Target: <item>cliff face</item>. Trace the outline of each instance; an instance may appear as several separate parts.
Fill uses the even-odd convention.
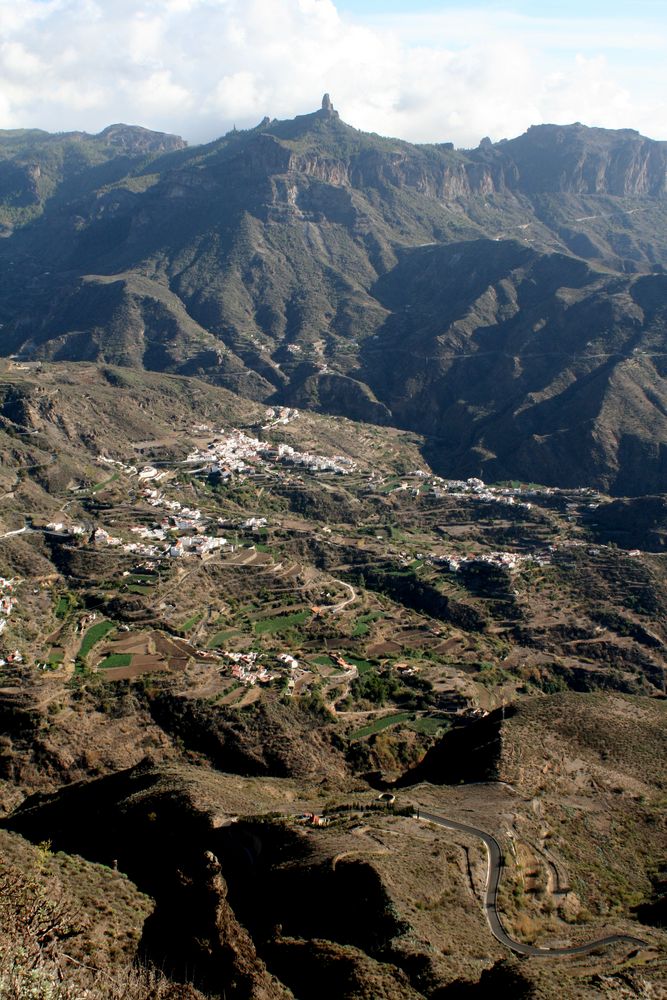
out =
[[[288,169],[334,184],[348,184],[359,189],[392,187],[413,189],[431,198],[453,199],[510,192],[529,196],[540,193],[565,193],[581,195],[610,195],[618,197],[664,197],[667,190],[667,143],[651,140],[630,129],[615,131],[575,125],[566,126],[545,125],[532,127],[521,137],[493,145],[487,140],[476,150],[457,152],[445,145],[417,147],[396,142],[388,148],[360,141],[342,157],[331,156],[332,150],[311,148],[308,154],[290,157]],[[329,126],[339,133],[348,127],[337,120]],[[276,162],[266,162],[269,169],[282,167]]]
[[[420,194],[429,198],[450,200],[493,193],[505,189],[503,170],[484,163],[466,162],[454,154],[450,155],[443,153],[433,157],[415,154],[411,151],[393,153],[389,155],[374,151],[368,151],[356,158],[350,170],[351,183],[360,189],[369,188],[385,189],[389,187],[412,189]]]
[[[651,140],[630,129],[616,131],[575,125],[564,126],[544,125],[531,127],[523,136],[495,144],[485,141],[475,151],[455,151],[447,145],[415,146],[397,141],[385,140],[375,143],[338,120],[304,115],[316,119],[318,141],[313,142],[302,124],[297,142],[310,148],[307,153],[290,157],[288,169],[334,184],[348,184],[358,189],[395,187],[412,189],[430,198],[454,199],[511,192],[529,196],[541,193],[564,193],[580,195],[610,195],[618,197],[664,197],[667,190],[667,143]],[[283,123],[268,123],[264,137],[270,134],[285,142]],[[333,143],[320,141],[328,127]],[[293,133],[288,133],[289,141],[294,141]],[[279,164],[266,163],[270,169]]]
[[[0,240],[2,351],[32,358],[91,360],[204,377],[256,399],[290,401],[338,414],[410,428],[430,435],[430,457],[446,475],[519,478],[559,485],[592,485],[618,492],[661,491],[667,476],[664,271],[667,266],[667,146],[631,132],[546,124],[510,141],[458,152],[448,144],[421,146],[358,132],[329,106],[287,122],[265,120],[248,132],[233,132],[206,146],[186,150],[178,138],[115,125],[97,135],[0,134],[0,222],[8,239]]]
[[[509,185],[526,194],[541,192],[563,192],[579,194],[610,194],[615,196],[664,197],[667,190],[667,143],[650,140],[631,129],[615,131],[587,127],[578,124],[569,126],[542,125],[532,127],[523,136],[473,154],[500,164],[513,163],[517,169]]]

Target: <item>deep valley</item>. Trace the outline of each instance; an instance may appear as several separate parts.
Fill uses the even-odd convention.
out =
[[[0,988],[8,997],[279,1000],[457,1000],[470,997],[656,998],[664,996],[667,602],[666,145],[626,131],[540,125],[516,139],[471,150],[412,145],[352,129],[326,102],[321,111],[188,147],[177,137],[119,125],[97,135],[0,132]]]

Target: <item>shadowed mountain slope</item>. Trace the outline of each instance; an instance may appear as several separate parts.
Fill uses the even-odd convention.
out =
[[[175,138],[115,125],[98,136],[3,133],[0,138],[3,169],[29,169],[41,177],[29,212],[17,213],[20,189],[0,172],[0,200],[8,221],[0,246],[2,351],[33,359],[86,360],[204,377],[253,399],[288,402],[378,423],[394,423],[430,436],[429,458],[447,475],[514,477],[562,485],[594,485],[619,494],[661,490],[666,479],[667,395],[665,384],[666,146],[627,130],[617,132],[580,126],[540,126],[511,141],[460,152],[445,144],[417,146],[360,132],[325,108],[291,121],[270,121],[192,149]]]

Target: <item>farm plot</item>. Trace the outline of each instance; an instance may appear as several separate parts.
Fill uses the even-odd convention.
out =
[[[392,726],[412,720],[414,717],[410,712],[400,712],[378,717],[368,724],[354,731],[350,735],[350,739],[357,740],[367,737],[384,730]]]
[[[372,612],[360,615],[356,620],[352,632],[352,638],[362,638],[368,635],[371,629],[371,625],[379,619],[383,617],[380,612]]]
[[[360,675],[376,670],[377,665],[366,659],[346,654],[345,659],[349,664],[356,667]]]
[[[155,631],[145,632],[125,636],[105,645],[97,664],[98,669],[104,671],[105,678],[109,680],[129,679],[158,671],[169,671],[184,672],[190,662],[197,657],[196,650],[187,642],[167,636]]]
[[[266,635],[278,633],[286,631],[291,628],[299,627],[311,619],[312,613],[308,608],[297,612],[278,615],[270,618],[258,619],[254,622],[253,627],[256,634],[261,635]]]
[[[98,669],[103,670],[114,668],[126,667],[130,665],[133,658],[132,654],[126,653],[111,653],[102,660],[98,665]]]
[[[103,639],[112,631],[116,628],[116,624],[108,620],[104,620],[93,625],[87,630],[84,636],[77,656],[82,659],[86,657],[91,651],[95,645]]]
[[[216,632],[208,643],[208,648],[214,650],[219,648],[229,641],[242,636],[243,634],[239,629],[229,629]]]

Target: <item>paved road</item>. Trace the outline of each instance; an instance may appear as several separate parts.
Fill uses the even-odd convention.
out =
[[[503,866],[503,855],[498,841],[491,835],[477,828],[460,823],[419,809],[419,820],[430,822],[448,829],[469,834],[482,840],[487,848],[488,860],[487,881],[484,898],[484,911],[492,933],[499,942],[518,954],[535,957],[555,957],[585,955],[598,948],[620,942],[627,942],[639,947],[646,947],[647,942],[633,936],[621,934],[612,935],[577,946],[554,948],[542,948],[516,941],[507,934],[501,922],[497,909],[497,893]]]

